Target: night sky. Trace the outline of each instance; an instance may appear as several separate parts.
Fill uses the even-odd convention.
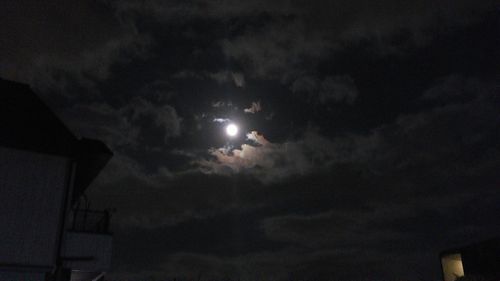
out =
[[[93,209],[116,208],[111,221],[114,235],[113,267],[107,278],[111,280],[172,280],[435,280],[441,279],[439,253],[443,250],[500,235],[500,7],[497,1],[447,0],[400,1],[335,0],[327,1],[283,0],[170,0],[74,1],[2,0],[0,10],[0,77],[30,84],[76,135],[104,140],[115,155],[86,193]],[[230,122],[240,127],[237,137],[229,137],[224,130]]]

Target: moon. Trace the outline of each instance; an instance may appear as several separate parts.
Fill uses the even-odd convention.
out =
[[[226,134],[231,137],[235,137],[238,133],[238,127],[234,124],[230,124],[226,126]]]

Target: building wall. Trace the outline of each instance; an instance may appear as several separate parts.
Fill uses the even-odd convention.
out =
[[[27,266],[50,267],[55,265],[57,248],[66,189],[68,185],[68,178],[71,173],[71,161],[67,158],[0,147],[0,224],[2,228],[0,235],[0,269],[14,265],[19,269]]]
[[[0,271],[0,280],[5,281],[13,281],[17,280],[28,281],[44,281],[45,279],[45,273],[25,272],[4,272]]]
[[[63,262],[65,267],[80,271],[89,272],[104,272],[109,270],[111,264],[112,242],[112,235],[107,234],[83,233],[79,232],[66,232],[61,255],[67,259]]]

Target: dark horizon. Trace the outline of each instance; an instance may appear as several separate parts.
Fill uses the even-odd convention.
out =
[[[76,136],[102,140],[115,155],[85,193],[91,204],[96,209],[117,208],[110,220],[114,238],[111,270],[105,280],[399,280],[442,280],[439,254],[444,250],[500,236],[500,177],[498,171],[500,164],[500,10],[497,1],[446,0],[411,2],[388,0],[382,2],[333,0],[329,1],[193,0],[179,1],[101,0],[51,1],[7,0],[0,4],[0,78],[28,84]],[[238,127],[233,136],[225,131],[230,123]],[[44,139],[40,129],[36,138]]]

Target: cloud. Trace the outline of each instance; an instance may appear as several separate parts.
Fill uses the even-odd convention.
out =
[[[227,107],[229,108],[233,107],[233,105],[232,101],[225,101],[219,100],[221,101],[214,101],[211,103],[212,107],[217,108]]]
[[[236,184],[239,178],[229,178],[218,175],[205,175],[194,169],[188,169],[180,171],[173,171],[168,168],[168,158],[173,155],[169,152],[160,150],[154,152],[159,161],[160,165],[151,168],[150,162],[144,162],[140,155],[134,158],[121,152],[123,150],[115,150],[115,155],[104,169],[88,191],[89,197],[93,198],[93,208],[107,208],[111,206],[119,210],[112,219],[114,227],[128,229],[140,229],[144,231],[169,227],[193,220],[201,220],[224,214],[229,214],[235,210],[246,211],[257,208],[261,203],[252,198],[255,188],[259,184],[253,181],[247,181]],[[233,197],[234,192],[246,195],[238,200]],[[185,155],[190,158],[195,157],[191,155]],[[154,161],[149,156],[148,161]]]
[[[491,214],[498,213],[498,185],[499,149],[497,83],[459,75],[438,79],[419,100],[412,89],[405,89],[405,79],[396,83],[389,77],[387,86],[400,90],[397,100],[418,100],[397,110],[391,95],[371,98],[388,100],[387,106],[377,109],[357,98],[374,80],[365,71],[382,61],[377,58],[358,72],[364,58],[336,60],[336,51],[354,45],[361,48],[372,42],[392,51],[406,51],[398,44],[425,44],[425,36],[433,34],[434,24],[439,23],[439,29],[468,34],[453,26],[473,19],[472,15],[489,1],[364,1],[204,1],[125,1],[106,1],[111,7],[96,5],[102,2],[77,1],[68,21],[50,1],[32,8],[46,12],[47,21],[32,16],[29,9],[17,28],[2,34],[1,38],[14,38],[0,45],[0,72],[26,79],[31,71],[38,71],[41,86],[66,88],[76,82],[86,86],[109,79],[101,88],[110,94],[82,98],[65,108],[63,116],[80,135],[102,139],[112,146],[115,156],[88,192],[94,208],[116,207],[118,211],[113,217],[116,247],[114,272],[126,274],[122,279],[153,277],[160,279],[186,278],[260,280],[350,280],[369,276],[375,279],[410,279],[440,269],[430,263],[446,245],[475,239],[500,231]],[[190,131],[180,116],[195,116],[195,123],[226,115],[213,115],[210,111],[237,111],[234,107],[215,102],[210,109],[210,101],[219,101],[225,94],[205,87],[246,86],[248,95],[257,90],[268,108],[276,111],[273,134],[249,133],[245,144],[233,151],[214,149],[205,154],[211,129],[220,125],[212,123],[186,139],[176,138]],[[292,101],[282,102],[289,93],[286,88],[292,89],[299,102],[306,100],[315,105],[339,103],[339,113],[325,116],[313,113],[306,119],[300,114],[287,119],[272,105],[307,107]],[[149,45],[145,30],[159,39],[154,49],[159,52],[148,63],[131,64],[132,70],[118,64],[144,55]],[[7,8],[27,1],[12,1],[0,14],[2,26],[14,26],[10,19],[21,18]],[[413,75],[419,68],[405,69],[401,71],[417,79],[407,87],[424,87],[432,75]],[[136,91],[145,80],[156,81],[151,75],[187,80],[161,83]],[[327,120],[324,128],[306,129],[299,124],[291,129],[287,124],[301,120],[314,126],[315,118]],[[405,63],[428,52],[424,47],[407,56],[385,57],[390,61]],[[170,96],[167,89],[183,90],[181,84],[188,84],[193,95]],[[383,117],[384,122],[369,130],[364,117]],[[438,55],[449,47],[445,37],[438,36]],[[185,28],[204,35],[184,42]],[[331,124],[344,122],[351,132],[333,130]],[[193,49],[208,56],[182,57]],[[387,114],[386,109],[395,112],[407,111],[399,116]],[[263,95],[266,91],[275,94],[269,101]],[[392,40],[394,35],[403,35],[401,40]],[[386,86],[383,79],[374,84]],[[82,4],[89,3],[88,14]],[[378,49],[368,57],[380,55]]]
[[[479,98],[489,93],[488,89],[489,85],[485,85],[483,82],[476,78],[465,77],[461,75],[453,74],[439,79],[436,85],[425,91],[421,98],[429,101],[441,100],[449,103],[451,101],[469,101],[475,98]]]
[[[203,80],[207,78],[215,81],[219,84],[225,84],[223,83],[233,82],[235,86],[240,88],[245,87],[245,78],[244,74],[240,72],[226,71],[211,72],[207,71],[200,71],[184,70],[174,74],[172,77],[176,79],[185,79],[189,78]]]
[[[346,138],[331,139],[330,153],[343,160],[332,164],[327,173],[317,173],[306,175],[300,179],[286,181],[285,188],[298,192],[292,185],[302,186],[305,191],[297,196],[297,203],[310,200],[310,204],[321,205],[322,187],[330,193],[325,208],[313,211],[301,205],[286,213],[263,219],[260,226],[269,238],[282,243],[289,243],[291,249],[303,249],[306,253],[331,250],[343,255],[343,267],[351,278],[356,275],[354,270],[360,263],[372,268],[370,276],[379,276],[383,279],[394,279],[415,274],[397,270],[401,265],[418,271],[437,272],[435,268],[425,265],[425,260],[453,245],[464,244],[499,230],[488,219],[477,221],[481,213],[495,212],[498,208],[494,202],[498,200],[498,191],[494,183],[497,178],[495,168],[499,163],[500,147],[497,141],[498,135],[494,128],[500,115],[494,108],[495,83],[462,76],[462,83],[454,83],[456,76],[442,78],[432,89],[441,89],[441,93],[434,92],[439,98],[432,107],[419,112],[401,115],[396,120],[373,130],[368,136],[356,135]],[[325,269],[319,264],[317,268],[312,264],[304,268],[311,272],[320,272]],[[455,95],[450,97],[447,93],[464,93],[459,100]],[[387,267],[381,260],[390,261],[393,266]],[[467,85],[475,85],[472,92]],[[309,198],[307,193],[317,193]]]
[[[127,117],[125,108],[115,108],[106,103],[101,103],[95,102],[87,104],[79,104],[67,109],[62,113],[66,120],[68,120],[68,124],[74,132],[81,136],[100,139],[112,147],[127,145],[137,145],[137,140],[139,135],[140,129],[132,124],[131,120]]]
[[[428,212],[439,209],[440,204],[431,198],[413,200],[409,199],[405,205],[397,202],[384,202],[379,205],[375,202],[371,208],[359,209],[353,207],[348,209],[334,208],[328,211],[305,215],[292,214],[267,218],[262,221],[261,227],[270,238],[279,241],[287,241],[305,247],[350,249],[354,252],[361,251],[378,243],[394,243],[403,244],[407,239],[411,239],[413,233],[405,232],[399,232],[387,226],[391,221],[412,217],[416,214]],[[436,220],[445,221],[452,213],[435,211]],[[383,225],[387,223],[386,227],[381,227],[370,235],[364,234],[375,225]],[[452,233],[461,226],[449,222],[449,228],[448,232]],[[456,208],[456,205],[449,204],[448,208]],[[345,197],[344,191],[340,190],[341,194]],[[379,254],[384,255],[382,249]]]
[[[149,101],[142,98],[134,98],[127,104],[121,107],[113,107],[104,102],[81,103],[65,109],[62,113],[68,121],[70,126],[76,133],[80,135],[104,140],[109,145],[115,148],[123,146],[138,146],[139,144],[147,146],[160,146],[168,142],[171,138],[178,137],[181,133],[181,119],[174,108],[166,104],[154,104]],[[154,139],[160,134],[161,139]]]
[[[259,145],[264,146],[268,146],[272,144],[267,140],[264,137],[264,136],[255,131],[253,131],[247,134],[247,139],[252,141]]]
[[[130,159],[118,157],[105,171],[93,188],[93,202],[106,207],[111,203],[119,209],[112,221],[120,226],[117,236],[116,267],[110,277],[143,278],[150,275],[160,279],[222,279],[226,277],[245,280],[260,280],[266,277],[275,280],[299,280],[364,279],[368,276],[383,280],[411,279],[420,274],[428,279],[439,274],[439,267],[429,262],[443,249],[498,232],[498,225],[490,214],[499,212],[497,179],[500,150],[496,128],[499,115],[496,104],[496,83],[463,76],[464,83],[450,83],[452,76],[440,80],[429,89],[443,89],[442,95],[436,92],[437,99],[424,99],[428,107],[405,114],[368,132],[326,137],[311,128],[296,139],[283,142],[270,142],[256,132],[249,133],[247,143],[237,153],[221,152],[188,171],[174,172],[166,168],[150,170]],[[447,93],[464,93],[468,98],[450,97]],[[463,91],[471,83],[481,86],[472,91]],[[168,155],[159,155],[165,164]],[[204,174],[199,172],[200,168],[206,169]],[[137,256],[146,257],[137,261]]]
[[[306,32],[304,24],[299,21],[278,21],[265,26],[260,29],[248,29],[243,33],[233,38],[222,40],[220,44],[225,55],[239,62],[244,69],[253,77],[264,79],[284,78],[294,74],[299,66],[304,67],[303,62],[307,61],[309,66],[314,65],[318,58],[323,58],[328,54],[331,47],[330,43],[324,40],[316,32]]]
[[[202,22],[219,24],[224,21],[228,32],[214,34],[223,53],[237,69],[243,69],[245,73],[233,71],[208,71],[201,75],[225,83],[230,80],[238,87],[245,87],[245,77],[254,77],[268,79],[279,78],[287,83],[304,74],[313,71],[324,58],[332,58],[336,50],[369,39],[382,50],[403,51],[408,42],[424,42],[426,37],[432,36],[431,27],[438,24],[444,28],[472,22],[486,12],[495,10],[495,0],[478,1],[463,0],[455,1],[446,0],[432,1],[428,0],[410,3],[393,0],[385,0],[382,6],[365,0],[347,1],[343,0],[332,3],[281,0],[272,2],[259,0],[243,1],[238,0],[210,1],[206,0],[166,1],[155,0],[146,2],[137,0],[106,1],[106,5],[81,0],[72,8],[76,11],[68,26],[85,26],[84,38],[72,38],[69,34],[78,34],[73,30],[66,32],[53,30],[53,26],[66,26],[51,22],[59,18],[57,5],[49,5],[47,16],[49,23],[40,35],[42,44],[23,44],[31,40],[28,35],[23,39],[16,38],[6,45],[7,54],[14,52],[27,70],[31,69],[33,55],[48,53],[47,59],[42,59],[42,66],[48,61],[55,65],[49,78],[61,84],[69,81],[60,81],[60,74],[69,71],[80,80],[90,83],[88,77],[95,79],[107,79],[111,65],[124,59],[123,53],[143,55],[151,43],[149,39],[138,31],[135,24],[144,18],[153,19],[165,25],[171,24],[181,27],[188,23]],[[50,40],[57,42],[67,42],[68,46],[60,48],[68,55],[61,59],[51,58],[49,50],[56,50],[46,39],[55,37],[67,40]],[[36,8],[20,9],[13,13],[4,8],[8,20],[4,26],[16,26],[14,21],[19,11],[28,10],[25,17],[31,17],[30,12]],[[42,20],[25,20],[21,26],[27,25],[19,32],[13,32],[17,37],[45,27],[29,26],[29,22],[46,22]],[[13,76],[17,69],[11,61],[2,62]],[[402,33],[410,34],[405,42],[392,39]],[[43,47],[43,51],[14,47],[32,45]]]
[[[136,278],[141,279],[145,276],[149,276],[161,280],[169,280],[173,279],[182,280],[218,280],[226,278],[230,280],[260,280],[268,278],[274,280],[287,280],[287,271],[290,264],[282,259],[285,253],[278,254],[270,253],[261,253],[228,257],[223,257],[216,255],[204,253],[194,253],[185,251],[163,256],[160,265],[156,268],[152,268],[138,272],[131,272],[130,269],[125,269],[124,272],[117,273],[115,272],[108,274],[111,280],[120,280],[124,279],[129,280]],[[296,260],[299,255],[294,255],[290,260]]]
[[[115,7],[122,13],[147,15],[149,16],[153,15],[155,19],[162,22],[177,21],[184,22],[198,18],[213,19],[217,19],[229,17],[242,17],[250,15],[257,15],[262,12],[267,11],[275,11],[286,12],[286,7],[290,4],[288,0],[280,0],[271,2],[259,0],[248,1],[232,0],[226,0],[215,2],[205,0],[171,1],[166,1],[156,0],[144,2],[133,0],[126,0],[115,3]]]
[[[345,76],[328,77],[323,80],[321,85],[321,89],[319,95],[319,99],[322,103],[326,103],[331,101],[336,102],[344,101],[350,104],[354,102],[358,95],[358,91],[356,87],[352,78],[344,75]]]
[[[214,80],[220,84],[227,83],[229,80],[230,82],[230,76],[229,72],[225,71],[221,71],[221,72],[210,73],[206,73],[206,76]]]
[[[496,2],[488,0],[479,2],[467,0],[452,1],[446,0],[440,0],[436,1],[426,0],[416,3],[404,3],[394,0],[386,0],[381,4],[377,4],[364,0],[358,0],[352,1],[342,0],[326,4],[320,1],[310,1],[300,0],[296,1],[282,0],[273,1],[253,0],[244,1],[238,0],[224,0],[215,2],[207,0],[168,1],[154,0],[145,2],[136,0],[127,0],[113,3],[117,10],[128,15],[143,15],[152,16],[160,22],[185,22],[196,19],[214,20],[232,18],[245,18],[267,14],[273,16],[290,16],[299,17],[305,20],[310,27],[324,29],[336,33],[346,30],[348,35],[362,32],[377,33],[387,33],[395,29],[422,28],[432,23],[434,19],[441,17],[443,24],[453,21],[464,22],[474,16],[474,11],[482,11],[493,8]]]
[[[214,117],[213,122],[222,123],[230,122],[230,119],[226,118],[215,118]]]
[[[470,147],[492,138],[493,126],[496,114],[492,109],[491,98],[495,89],[490,83],[482,82],[483,86],[473,88],[481,91],[475,91],[472,99],[465,103],[458,103],[451,100],[449,104],[437,106],[427,111],[402,115],[392,122],[373,129],[368,134],[346,134],[331,139],[320,135],[317,131],[309,129],[299,138],[281,143],[271,143],[255,131],[246,136],[254,144],[243,144],[240,148],[229,151],[222,149],[211,149],[210,154],[214,158],[197,162],[202,171],[209,174],[219,174],[223,175],[242,174],[249,175],[267,184],[278,182],[291,177],[305,175],[328,168],[337,163],[354,163],[366,165],[373,173],[383,173],[416,167],[422,168],[426,166],[442,165],[459,152],[464,154],[477,149]],[[432,171],[441,177],[450,171],[444,168]],[[471,167],[464,174],[475,170]],[[456,165],[460,164],[456,161],[452,161]],[[461,91],[459,86],[455,91]],[[476,79],[470,78],[471,83]]]
[[[205,76],[197,72],[190,70],[182,70],[172,75],[172,78],[177,79],[184,79],[191,78],[200,79],[204,79]],[[217,75],[215,75],[214,79],[220,77]]]
[[[239,72],[231,72],[232,77],[234,82],[236,86],[242,88],[240,87],[245,87],[245,78],[243,74]]]
[[[264,183],[271,183],[279,181],[292,176],[303,175],[310,172],[315,169],[320,169],[327,166],[333,159],[333,153],[327,149],[333,145],[329,140],[313,132],[308,132],[303,140],[293,142],[277,143],[271,143],[255,131],[247,134],[247,139],[253,141],[255,145],[245,144],[241,145],[241,149],[228,150],[223,148],[210,150],[210,154],[215,158],[211,160],[200,160],[196,162],[202,171],[209,174],[217,174],[228,175],[236,173],[246,174],[254,177]]]
[[[312,102],[322,104],[334,102],[345,102],[352,105],[358,96],[358,90],[352,78],[346,74],[341,76],[327,76],[322,81],[317,78],[310,76],[302,76],[298,78],[291,84],[290,88],[294,94],[305,94],[307,99]]]
[[[495,1],[491,0],[477,2],[468,0],[453,1],[445,0],[433,1],[429,0],[411,3],[392,0],[384,1],[383,5],[364,0],[348,1],[338,1],[326,4],[319,1],[279,1],[268,3],[258,1],[223,1],[216,4],[203,1],[184,2],[177,6],[188,12],[190,19],[218,20],[237,19],[234,29],[243,30],[220,41],[224,54],[245,70],[247,76],[263,79],[279,79],[286,81],[313,69],[323,60],[334,56],[334,52],[340,50],[344,47],[369,41],[373,43],[375,53],[382,54],[403,52],[408,45],[423,45],[434,35],[430,31],[433,26],[447,27],[468,24],[478,19],[482,13],[496,10]],[[177,20],[178,14],[170,13],[163,19]],[[262,14],[269,15],[256,24],[254,19]],[[394,40],[394,36],[407,35],[404,40]],[[164,7],[166,11],[175,11],[171,8]]]
[[[132,22],[120,19],[102,2],[80,0],[69,3],[58,1],[49,1],[42,4],[35,1],[25,0],[21,1],[12,1],[0,10],[0,37],[7,38],[0,47],[0,76],[5,78],[28,83],[42,89],[63,89],[70,85],[70,81],[75,81],[84,86],[92,87],[93,80],[102,80],[109,77],[110,68],[114,63],[127,61],[126,57],[139,57],[145,55],[145,49],[149,43],[149,39],[139,34]]]
[[[222,101],[215,101],[217,102],[212,102],[212,107],[217,108],[225,106],[225,103]]]
[[[252,102],[251,106],[249,108],[245,108],[244,111],[246,113],[250,113],[254,114],[262,110],[261,106],[260,101],[256,101],[258,102]]]
[[[141,98],[137,98],[132,101],[130,108],[132,112],[131,120],[138,122],[144,121],[147,122],[152,121],[156,128],[161,128],[164,133],[163,134],[164,142],[167,143],[169,138],[179,136],[181,132],[181,124],[182,120],[177,114],[176,110],[172,106],[164,104],[165,105],[159,105],[151,103],[151,102]],[[148,126],[143,123],[140,127],[144,130]]]
[[[226,83],[229,81],[233,82],[235,86],[240,87],[240,88],[245,86],[245,78],[243,74],[239,72],[225,71],[218,71],[220,72],[216,72],[212,73],[208,72],[207,71],[206,76],[218,82],[219,84]]]

